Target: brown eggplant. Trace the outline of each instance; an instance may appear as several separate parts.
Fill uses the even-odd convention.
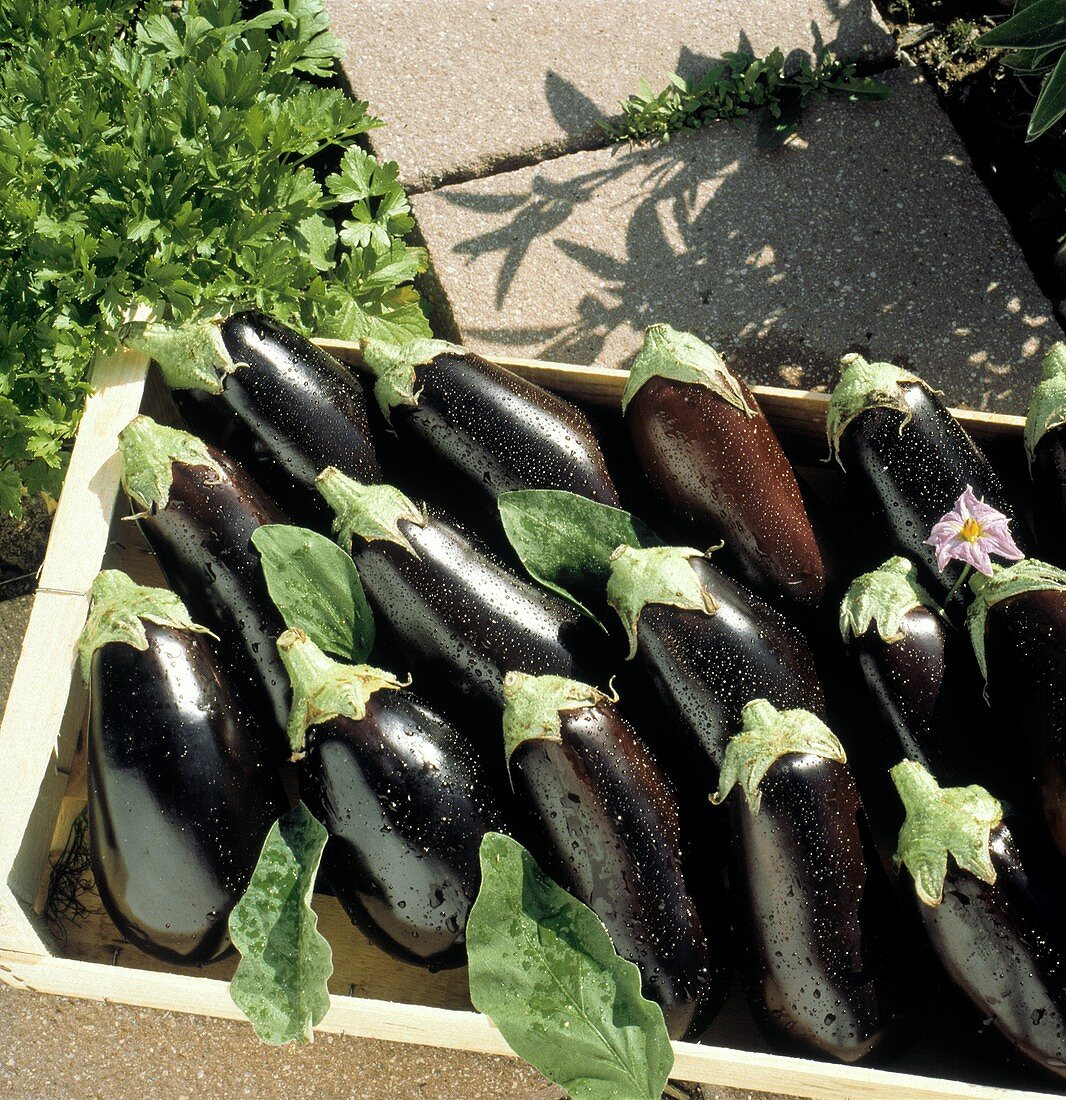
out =
[[[558,677],[509,673],[504,686],[508,704],[502,720],[509,772],[518,808],[525,815],[531,852],[556,881],[595,912],[604,923],[619,954],[640,968],[644,995],[661,1006],[671,1037],[698,1036],[721,1007],[729,985],[722,897],[707,912],[715,923],[705,927],[686,881],[676,796],[635,731],[606,696],[591,686]]]
[[[980,667],[986,678],[987,697],[999,728],[1011,731],[1015,749],[1040,796],[1045,820],[1053,843],[1066,856],[1066,571],[1033,559],[1026,559],[987,578],[978,574],[970,582],[976,596],[966,619]]]
[[[832,395],[827,418],[827,435],[855,493],[876,516],[887,538],[887,547],[912,559],[921,567],[923,585],[943,601],[959,577],[963,566],[956,562],[940,572],[934,549],[925,543],[934,525],[951,509],[968,485],[979,499],[1009,517],[1014,541],[1027,554],[1034,542],[1023,516],[1012,503],[992,466],[932,389],[919,378],[889,363],[869,363],[856,354],[842,360],[842,377]],[[960,587],[952,598],[952,608],[962,607],[965,593]]]
[[[208,645],[204,627],[194,624],[178,597],[166,590],[140,587],[118,571],[104,571],[93,584],[91,613],[81,640],[82,669],[90,685],[87,779],[91,865],[103,904],[121,933],[140,950],[174,965],[210,963],[229,951],[227,917],[247,887],[270,826],[287,807],[278,776],[256,743],[254,721],[228,687]]]
[[[595,643],[595,628],[567,603],[523,579],[489,554],[474,538],[431,509],[420,508],[392,486],[363,486],[333,468],[320,474],[319,489],[335,512],[334,532],[340,545],[351,548],[362,583],[376,615],[388,623],[411,664],[445,677],[444,686],[468,698],[486,700],[496,707],[504,707],[503,681],[509,670],[581,678],[584,662],[580,655],[583,643]]]
[[[1066,566],[1066,344],[1059,342],[1053,346],[1043,362],[1043,381],[1037,386],[1029,405],[1025,431],[1025,442],[1033,483],[1033,515],[1041,558],[1061,568]]]
[[[567,490],[607,504],[617,504],[617,494],[592,427],[583,413],[565,400],[464,348],[434,340],[417,340],[400,347],[364,340],[364,361],[375,377],[375,396],[398,436],[416,451],[421,462],[448,469],[449,481],[493,506],[499,493],[526,488]],[[443,484],[439,472],[435,476],[436,485]]]
[[[290,704],[288,681],[274,643],[286,626],[269,595],[258,554],[250,540],[260,525],[288,523],[287,517],[244,470],[224,454],[187,433],[161,425],[140,415],[120,435],[124,488],[138,511],[137,520],[171,585],[198,619],[217,636],[216,652],[225,676],[247,705],[259,713],[263,739],[281,760],[289,755],[284,731]]]
[[[381,476],[367,418],[366,397],[358,380],[340,363],[296,331],[254,311],[244,311],[216,321],[193,322],[177,328],[161,324],[131,327],[124,341],[156,360],[183,416],[194,433],[238,460],[290,515],[311,526],[328,527],[330,516],[313,490],[316,474],[331,465],[360,480],[375,481]]]
[[[437,968],[463,964],[466,920],[480,883],[479,848],[483,833],[499,828],[501,820],[487,773],[472,743],[389,674],[365,665],[347,666],[330,659],[301,632],[290,629],[277,642],[290,676],[295,699],[289,737],[298,756],[301,797],[330,833],[323,862],[330,886],[352,920],[384,949],[401,958]]]
[[[897,923],[896,905],[867,834],[861,799],[839,742],[817,717],[801,710],[780,711],[764,700],[753,700],[743,710],[741,731],[730,741],[715,802],[727,801],[734,829],[731,884],[744,985],[756,1020],[770,1038],[849,1062],[862,1060],[897,1041],[906,1017],[904,981],[893,936]]]
[[[746,385],[730,371],[712,347],[690,335],[658,323],[647,330],[643,347],[635,362],[621,403],[632,443],[654,490],[711,541],[722,540],[744,583],[770,600],[808,607],[817,604],[825,592],[825,572],[820,551],[794,473],[770,425]]]

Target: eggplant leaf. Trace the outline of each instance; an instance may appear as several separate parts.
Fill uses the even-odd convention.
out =
[[[333,968],[330,945],[317,930],[317,917],[309,902],[328,833],[301,802],[272,825],[248,887],[229,917],[230,937],[242,957],[230,984],[231,997],[253,1025],[260,1040],[276,1045],[292,1041],[307,1042],[330,1006],[327,982]]]
[[[357,663],[365,662],[373,647],[375,634],[373,617],[351,556],[331,540],[308,529],[286,525],[273,524],[260,526],[252,535],[252,543],[260,554],[269,592],[288,628],[302,630],[319,648]]]
[[[1055,66],[1044,81],[1041,91],[1031,115],[1027,131],[1027,142],[1035,139],[1043,134],[1066,114],[1066,51],[1059,58]]]
[[[1066,2],[1062,0],[1036,0],[996,27],[982,34],[977,40],[977,45],[987,48],[1034,49],[1046,48],[1059,44],[1066,44]]]
[[[578,595],[604,591],[611,572],[611,556],[620,545],[639,547],[650,541],[650,532],[638,531],[633,517],[627,512],[572,493],[556,490],[520,490],[501,494],[498,499],[500,515],[506,535],[526,569],[535,580],[564,597],[592,618],[596,618],[580,600]]]
[[[513,1050],[568,1093],[573,1100],[659,1100],[673,1065],[673,1054],[660,1007],[641,996],[638,967],[618,957],[604,927],[593,911],[549,880],[522,846],[503,834],[486,833],[481,846],[482,886],[468,919],[467,942],[471,999],[476,1008],[491,1018]]]

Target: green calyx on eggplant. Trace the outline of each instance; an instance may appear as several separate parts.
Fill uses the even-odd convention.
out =
[[[529,492],[503,495],[500,504],[504,527],[521,560],[536,579],[566,593],[586,597],[598,588],[604,605],[613,609],[629,638],[631,656],[637,654],[682,735],[679,750],[691,754],[694,767],[716,785],[727,739],[739,723],[742,706],[753,698],[767,698],[777,706],[823,712],[824,701],[809,647],[802,634],[776,611],[714,568],[705,554],[691,548],[646,545],[655,539],[627,513],[567,493]]]
[[[352,920],[395,956],[435,967],[462,963],[466,920],[480,881],[478,851],[483,834],[500,826],[500,815],[487,773],[471,741],[420,701],[389,673],[366,666],[350,666],[330,659],[301,632],[289,630],[278,641],[278,648],[292,679],[294,710],[290,731],[300,755],[299,778],[302,798],[331,834],[324,861],[328,881]]]
[[[258,745],[254,718],[231,691],[212,654],[206,629],[194,623],[174,593],[137,585],[124,574],[111,570],[101,573],[93,584],[91,610],[79,647],[90,690],[87,779],[91,863],[102,901],[121,933],[142,951],[174,964],[191,965],[209,962],[228,952],[227,917],[248,884],[268,830],[286,803],[277,773]]]
[[[538,860],[564,888],[600,915],[618,953],[640,968],[644,995],[661,1005],[669,1032],[675,1038],[698,1035],[721,1006],[729,981],[722,949],[726,933],[720,898],[706,925],[686,882],[676,795],[630,724],[607,696],[593,686],[555,676],[541,677],[510,673],[505,684],[504,739],[515,802]]]
[[[287,524],[289,519],[243,468],[190,434],[159,424],[143,414],[134,419],[119,435],[123,485],[138,512],[137,521],[170,584],[197,618],[217,635],[216,655],[230,683],[247,705],[260,713],[264,739],[283,760],[288,754],[284,732],[289,710],[288,682],[273,642],[286,626],[271,598],[252,537],[262,525]]]
[[[729,740],[721,771],[718,789],[711,797],[713,804],[722,804],[735,786],[740,785],[752,814],[758,814],[762,800],[761,783],[770,769],[781,757],[791,754],[814,756],[846,764],[846,754],[839,740],[820,718],[808,711],[797,709],[780,711],[765,699],[756,699],[746,704],[742,710],[740,730]]]
[[[1053,346],[1043,362],[1043,380],[1038,384],[1030,401],[1025,428],[1025,441],[1033,487],[1033,516],[1041,557],[1059,566],[1066,566],[1066,429],[1066,344],[1059,342]]]
[[[901,556],[896,556],[889,559],[876,570],[858,577],[850,586],[841,604],[839,622],[842,637],[845,642],[861,638],[872,626],[886,645],[902,641],[905,635],[903,624],[904,618],[914,609],[935,607],[935,603],[918,581],[916,568],[913,562]]]
[[[824,593],[826,569],[794,473],[772,429],[745,384],[731,372],[714,349],[693,336],[660,323],[647,329],[643,348],[634,362],[621,403],[633,445],[653,486],[683,517],[710,538],[721,538],[744,583],[769,596],[802,606],[815,605]]]
[[[388,623],[405,659],[442,678],[441,688],[503,708],[503,680],[509,670],[606,681],[606,675],[588,675],[603,666],[602,645],[593,647],[595,629],[561,600],[514,573],[446,517],[430,508],[419,508],[392,486],[361,484],[333,469],[321,473],[318,487],[335,513],[334,532],[340,545],[351,550],[364,587],[379,619]]]
[[[313,491],[315,475],[325,466],[336,466],[363,480],[377,480],[379,468],[367,421],[365,396],[359,383],[345,367],[294,330],[252,310],[217,319],[190,322],[179,326],[157,323],[130,326],[121,339],[156,360],[182,414],[195,432],[242,463],[290,513],[315,525],[327,519]]]
[[[779,709],[763,699],[752,700],[743,708],[740,727],[727,746],[719,786],[711,801],[727,806],[732,827],[730,880],[743,981],[756,1020],[771,1037],[852,1063],[869,1057],[893,1039],[905,1014],[906,993],[895,940],[898,922],[889,885],[869,839],[861,800],[839,741],[817,716],[801,709]]]
[[[910,873],[925,934],[951,979],[969,997],[981,1019],[990,1020],[1019,1052],[1060,1077],[1066,1076],[1066,916],[1057,867],[1021,847],[1004,821],[1000,802],[981,786],[941,787],[932,774],[917,761],[903,760],[890,773],[906,812],[896,858]]]
[[[1026,525],[989,462],[931,388],[914,375],[889,363],[870,363],[856,354],[843,358],[841,379],[832,394],[827,415],[827,432],[831,448],[848,475],[849,482],[867,502],[899,552],[913,559],[923,570],[922,579],[927,589],[943,600],[960,576],[963,566],[957,561],[940,571],[933,546],[926,542],[935,524],[951,510],[968,485],[981,501],[1009,517],[1013,537],[1025,553],[1033,542]],[[951,606],[961,607],[965,596],[961,587],[952,595]]]
[[[494,501],[500,492],[531,488],[567,489],[609,504],[617,504],[617,494],[594,433],[585,415],[562,398],[461,347],[436,340],[419,339],[400,346],[364,339],[363,362],[375,377],[375,396],[394,429],[417,449],[446,463],[469,490]]]

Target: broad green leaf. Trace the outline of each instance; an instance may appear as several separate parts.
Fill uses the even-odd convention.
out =
[[[634,519],[629,513],[569,492],[554,490],[520,490],[499,495],[498,504],[505,533],[524,566],[533,578],[570,601],[591,617],[591,613],[579,599],[578,593],[604,592],[611,573],[611,557],[619,546],[642,546],[651,538],[647,531],[638,532]]]
[[[576,1100],[659,1100],[668,1079],[674,1058],[660,1007],[641,997],[639,969],[618,956],[603,925],[593,912],[546,877],[523,846],[500,833],[487,833],[481,844],[482,885],[467,924],[470,993],[474,1006],[492,1019],[512,1049]]]
[[[1027,140],[1031,141],[1042,135],[1066,114],[1066,52],[1060,57],[1049,75],[1045,79],[1040,93],[1031,115],[1027,131]]]
[[[1066,0],[1036,0],[996,27],[983,33],[977,40],[977,45],[987,48],[1035,49],[1050,47],[1057,44],[1066,44]]]
[[[270,1044],[311,1041],[314,1026],[319,1023],[330,1007],[327,983],[333,969],[331,947],[317,929],[317,916],[311,906],[311,898],[327,832],[301,802],[276,821],[269,831],[248,888],[229,916],[230,938],[242,956],[230,984],[230,996],[253,1025],[260,1040]]]
[[[355,662],[365,661],[373,648],[375,633],[372,613],[351,557],[333,541],[310,530],[288,525],[273,524],[259,527],[253,534],[251,541],[260,555],[269,592],[288,628],[301,630],[320,648]]]

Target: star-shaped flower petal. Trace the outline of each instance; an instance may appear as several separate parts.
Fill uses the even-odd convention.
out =
[[[990,554],[1009,561],[1021,560],[1025,556],[1014,541],[1009,529],[1010,520],[1007,516],[977,498],[968,484],[951,511],[946,514],[933,526],[930,537],[924,543],[935,548],[938,568],[943,571],[952,560],[960,561],[990,577],[993,572]]]

